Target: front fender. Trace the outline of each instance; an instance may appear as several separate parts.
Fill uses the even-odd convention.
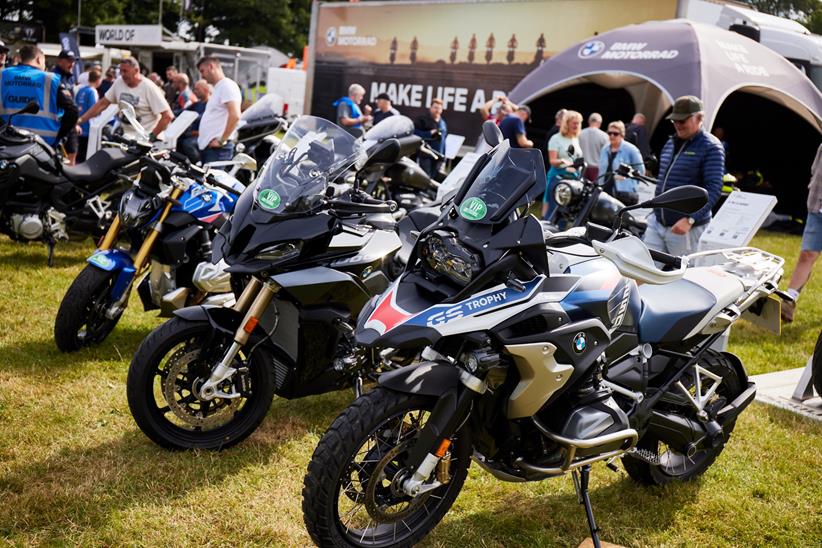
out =
[[[460,372],[458,368],[449,364],[433,362],[425,362],[410,366],[386,373],[379,376],[378,383],[382,386],[401,393],[416,394],[439,397],[448,392],[456,389],[460,382],[459,378]]]
[[[207,321],[214,330],[224,333],[233,339],[236,332],[245,316],[231,308],[215,305],[197,305],[176,310],[172,313],[178,317],[191,321]],[[275,314],[265,314],[259,320],[258,324],[252,332],[252,341],[264,341],[266,346],[273,349],[284,363],[290,367],[295,367],[297,356],[289,352],[287,344],[279,339],[288,337],[282,330],[287,329],[298,329],[298,325],[292,325],[287,322],[280,322],[274,332],[269,335],[274,326],[273,321]]]
[[[99,250],[88,257],[87,262],[95,267],[107,272],[118,272],[117,277],[113,285],[111,293],[112,300],[115,302],[119,301],[123,294],[129,287],[136,273],[131,256],[127,253],[118,249],[109,249],[107,250]]]

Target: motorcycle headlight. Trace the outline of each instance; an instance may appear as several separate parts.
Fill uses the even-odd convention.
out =
[[[288,242],[278,244],[265,248],[258,252],[255,258],[259,260],[275,262],[280,262],[295,258],[300,254],[302,246],[302,242]]]
[[[121,199],[118,211],[121,223],[126,227],[133,228],[141,226],[148,222],[152,218],[159,208],[162,203],[162,199],[158,197],[145,194],[136,189],[129,189],[123,195]]]
[[[474,275],[480,271],[480,258],[460,243],[455,236],[435,232],[428,237],[421,248],[420,253],[425,265],[432,270],[447,277],[458,284],[465,285],[471,281]]]
[[[565,182],[559,182],[556,186],[553,193],[554,200],[557,205],[565,207],[570,205],[577,201],[581,193],[581,189],[576,181],[569,181]]]

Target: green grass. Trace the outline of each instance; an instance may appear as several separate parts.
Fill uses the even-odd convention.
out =
[[[106,344],[71,355],[59,354],[52,341],[52,324],[60,299],[92,249],[90,241],[59,246],[56,268],[45,268],[45,247],[14,244],[3,238],[0,244],[0,382],[0,538],[13,545],[152,546],[272,544],[286,546],[309,544],[300,511],[302,478],[315,444],[328,424],[351,399],[348,391],[294,401],[276,400],[260,430],[240,446],[221,453],[163,451],[147,440],[133,423],[125,399],[125,378],[131,354],[145,334],[161,320],[139,310],[135,300]],[[781,410],[754,404],[740,417],[732,440],[714,466],[698,482],[653,489],[637,486],[624,475],[597,465],[592,476],[592,501],[605,540],[631,546],[819,546],[822,537],[822,427]],[[531,484],[505,484],[474,467],[454,508],[425,542],[432,546],[575,546],[588,535],[583,510],[576,502],[569,477]],[[753,374],[803,366],[819,333],[822,314],[822,276],[816,275],[801,298],[796,320],[777,337],[745,323],[733,329],[731,346]],[[787,257],[786,279],[798,252],[798,238],[767,234],[754,244]]]

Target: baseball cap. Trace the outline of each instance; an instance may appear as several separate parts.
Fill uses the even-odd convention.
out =
[[[375,99],[378,100],[386,100],[391,101],[391,100],[390,96],[386,93],[381,93],[377,95]]]
[[[666,119],[678,121],[684,120],[695,114],[704,110],[704,106],[701,100],[695,96],[690,95],[677,98],[673,106],[672,113]]]
[[[525,105],[520,105],[517,110],[522,111],[527,113],[528,117],[527,121],[531,120],[531,108]]]
[[[0,41],[0,53],[8,53],[9,51],[9,47],[5,45],[5,44],[1,39]]]
[[[73,51],[67,50],[61,50],[58,55],[58,59],[67,59],[74,60],[77,58],[76,57]]]

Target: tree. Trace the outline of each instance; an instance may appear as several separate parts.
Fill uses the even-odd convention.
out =
[[[812,32],[816,34],[822,34],[822,0],[746,0],[746,3],[763,13],[784,17],[795,20],[803,24]]]

